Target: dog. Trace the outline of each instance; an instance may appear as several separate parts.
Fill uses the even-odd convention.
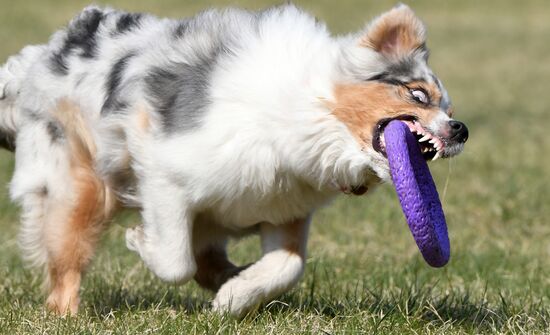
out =
[[[16,165],[9,196],[23,208],[19,243],[26,257],[33,265],[46,267],[47,307],[59,314],[77,314],[81,278],[93,255],[97,240],[115,212],[122,207],[139,208],[144,223],[126,232],[127,247],[138,253],[148,268],[163,280],[179,284],[195,279],[201,286],[217,292],[212,304],[214,310],[241,316],[294,287],[304,271],[308,231],[313,212],[342,193],[361,195],[390,178],[382,130],[389,120],[402,119],[417,136],[425,159],[448,158],[461,152],[469,134],[465,125],[454,119],[450,99],[441,82],[428,66],[425,26],[409,7],[401,4],[375,18],[357,33],[332,37],[325,24],[290,3],[257,12],[238,9],[207,10],[191,18],[178,20],[88,6],[46,44],[25,47],[18,55],[10,57],[0,71],[0,145],[15,152]],[[263,257],[249,266],[236,266],[228,260],[225,247],[229,238],[260,234]]]

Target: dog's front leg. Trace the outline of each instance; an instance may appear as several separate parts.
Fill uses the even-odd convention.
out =
[[[266,223],[261,225],[261,233],[263,256],[260,260],[238,274],[223,285],[218,292],[213,303],[214,310],[222,312],[228,312],[233,315],[239,317],[259,306],[263,302],[270,300],[292,288],[298,282],[303,272],[305,263],[307,239],[310,219],[299,219],[284,225],[274,225]]]
[[[146,264],[157,276],[166,281],[178,283],[184,283],[192,279],[196,271],[196,265],[192,248],[192,228],[194,217],[193,211],[186,200],[185,193],[182,187],[171,182],[168,177],[157,177],[146,179],[142,186],[143,202],[143,214],[144,225],[133,229],[128,229],[126,233],[126,242],[129,249],[137,252]]]

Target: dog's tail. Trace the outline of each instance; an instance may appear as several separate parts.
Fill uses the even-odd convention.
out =
[[[29,71],[34,63],[39,60],[44,50],[44,46],[27,46],[17,54],[8,58],[7,62],[0,68],[0,147],[13,151],[15,148],[15,139],[18,127],[20,114],[17,107],[19,95],[22,85],[28,76]]]

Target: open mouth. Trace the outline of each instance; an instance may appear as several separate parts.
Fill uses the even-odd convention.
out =
[[[383,119],[377,123],[374,133],[373,140],[373,149],[387,157],[385,148],[384,129],[391,120],[399,120],[406,124],[417,140],[423,157],[427,160],[435,160],[444,156],[445,143],[442,139],[425,128],[419,123],[416,117],[409,115],[404,115],[392,118]]]

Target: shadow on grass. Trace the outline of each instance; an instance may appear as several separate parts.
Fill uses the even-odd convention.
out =
[[[369,319],[370,326],[375,330],[385,322],[392,324],[413,323],[431,324],[435,326],[452,325],[466,330],[487,331],[498,331],[511,328],[516,330],[535,329],[550,329],[550,310],[545,304],[545,298],[528,296],[521,300],[499,294],[498,302],[488,303],[485,294],[480,298],[475,298],[468,292],[453,292],[443,295],[433,292],[432,286],[419,288],[411,286],[400,290],[395,287],[390,293],[379,290],[382,294],[369,290],[359,295],[355,292],[347,295],[343,298],[324,298],[317,295],[304,298],[298,293],[292,293],[282,299],[287,304],[272,304],[263,309],[273,314],[304,313],[319,314],[331,319],[353,315],[359,315]]]
[[[351,288],[345,289],[333,282],[330,272],[319,278],[318,270],[313,264],[312,274],[306,286],[281,298],[282,304],[269,304],[263,310],[276,314],[304,313],[321,315],[329,319],[357,316],[365,321],[374,331],[384,324],[429,324],[435,326],[451,326],[477,332],[511,330],[522,332],[528,329],[546,330],[550,329],[550,310],[547,296],[539,294],[528,288],[527,282],[525,292],[520,295],[491,289],[487,283],[484,289],[457,287],[442,285],[436,280],[419,280],[414,272],[408,273],[406,269],[399,277],[411,279],[403,283],[388,282],[382,279],[368,279]],[[322,283],[318,284],[318,278]]]
[[[498,331],[512,327],[516,329],[548,329],[550,325],[550,313],[542,298],[526,297],[523,301],[500,294],[497,302],[488,303],[485,294],[479,298],[475,297],[468,292],[453,292],[442,295],[435,293],[432,286],[417,287],[413,285],[402,289],[394,288],[390,292],[382,290],[364,290],[358,295],[356,291],[337,297],[318,294],[311,291],[309,296],[307,290],[295,291],[280,298],[281,303],[271,303],[261,309],[253,318],[284,316],[294,314],[317,315],[327,319],[344,318],[351,316],[362,318],[375,330],[382,327],[384,323],[399,324],[410,322],[440,326],[450,325],[467,330],[486,331]],[[149,289],[143,286],[135,289],[125,289],[99,281],[92,294],[85,297],[83,307],[93,311],[94,316],[103,319],[114,313],[134,313],[142,311],[171,311],[191,315],[203,313],[209,310],[210,300],[206,292],[186,287],[171,287],[155,284]]]
[[[178,286],[164,284],[148,280],[140,283],[134,287],[126,288],[120,286],[115,283],[108,283],[100,278],[96,278],[91,282],[86,285],[91,288],[90,292],[83,295],[81,307],[93,310],[97,317],[103,318],[115,312],[119,313],[134,312],[152,310],[168,310],[180,312],[187,314],[195,314],[208,309],[210,305],[207,295],[207,291],[194,290],[189,288],[189,284]]]
[[[469,291],[463,288],[449,288],[443,293],[438,282],[430,281],[422,283],[414,278],[409,284],[401,285],[394,283],[390,286],[378,280],[360,283],[351,289],[336,288],[329,278],[318,279],[314,273],[301,288],[279,298],[279,302],[269,303],[251,318],[268,318],[295,314],[320,316],[325,319],[332,319],[353,317],[375,330],[387,325],[408,323],[427,324],[435,326],[452,326],[466,330],[485,331],[498,331],[511,328],[521,331],[525,329],[550,329],[550,310],[546,304],[547,298],[538,296],[534,293],[527,291],[523,297],[499,292],[475,289]],[[134,278],[129,286],[105,279],[104,275],[93,276],[85,286],[90,290],[83,292],[82,307],[90,310],[95,317],[103,319],[114,313],[138,313],[142,311],[174,312],[192,315],[204,313],[210,309],[211,294],[194,284],[179,286],[166,285],[151,276]]]

